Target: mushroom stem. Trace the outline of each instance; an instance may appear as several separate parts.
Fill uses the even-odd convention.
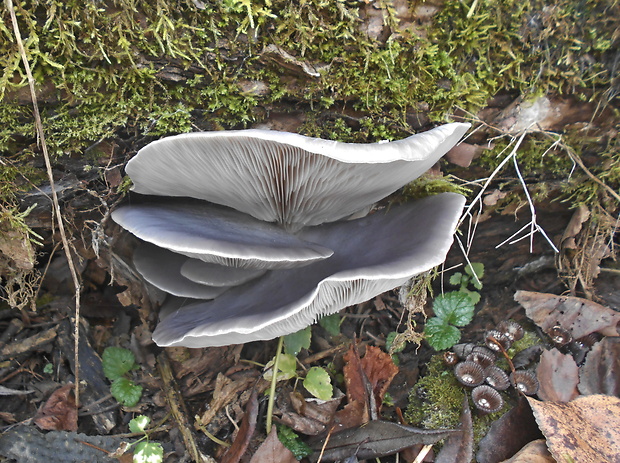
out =
[[[277,382],[277,378],[279,366],[279,362],[281,355],[284,340],[284,336],[281,336],[278,341],[276,353],[273,365],[273,370],[270,388],[270,393],[268,403],[266,418],[266,431],[268,436],[270,432],[272,425],[273,409],[275,401],[275,394]]]

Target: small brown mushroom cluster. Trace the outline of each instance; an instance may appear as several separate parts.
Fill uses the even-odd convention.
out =
[[[471,396],[475,407],[483,413],[493,413],[498,411],[504,406],[504,401],[499,391],[505,391],[511,386],[520,393],[527,395],[533,395],[537,393],[539,385],[535,374],[528,370],[516,370],[509,374],[496,365],[498,355],[510,348],[512,343],[522,338],[524,333],[523,328],[516,322],[509,320],[498,324],[496,328],[485,333],[485,346],[470,343],[458,344],[454,346],[453,351],[444,353],[444,360],[447,365],[453,366],[456,379],[463,385],[472,389]]]

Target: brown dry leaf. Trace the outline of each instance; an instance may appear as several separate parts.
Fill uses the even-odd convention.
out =
[[[326,430],[328,425],[333,422],[336,410],[343,398],[342,394],[338,397],[325,401],[321,401],[311,398],[305,398],[298,392],[291,392],[287,394],[280,393],[278,397],[278,408],[281,413],[279,421],[296,431],[306,435],[317,435]]]
[[[252,457],[249,463],[298,463],[292,452],[281,443],[277,436],[275,425],[265,440],[260,446]]]
[[[617,326],[620,322],[620,313],[589,300],[575,297],[559,296],[551,294],[525,291],[516,291],[514,299],[525,308],[527,316],[545,331],[557,325],[570,332],[573,338],[577,339],[594,332],[598,332],[607,336],[618,336]]]
[[[502,462],[503,463],[556,463],[556,460],[551,455],[546,445],[546,441],[543,439],[539,439],[529,443],[524,447],[515,455],[511,458]]]
[[[557,402],[568,402],[578,396],[579,392],[577,388],[579,381],[579,371],[576,363],[572,356],[563,354],[557,349],[554,348],[550,350],[545,350],[541,356],[539,364],[537,368],[537,376],[540,386],[539,390],[537,394],[542,400]]]
[[[361,362],[363,370],[371,385],[375,400],[378,405],[382,403],[386,392],[391,382],[398,372],[398,368],[394,363],[391,356],[377,347],[373,346],[368,346],[364,357]]]
[[[449,150],[444,157],[451,163],[461,167],[469,167],[473,159],[478,158],[482,151],[488,148],[483,146],[462,142]]]
[[[578,235],[582,228],[583,223],[588,220],[590,216],[590,212],[586,206],[582,205],[576,209],[565,230],[561,240],[561,246],[565,249],[577,249],[575,238]]]
[[[533,416],[532,411],[526,400],[522,397],[520,397],[516,406],[510,410],[492,424],[486,436],[479,442],[478,449],[476,456],[477,463],[495,463],[511,457],[530,441],[538,439],[542,436]]]
[[[68,383],[53,392],[45,404],[39,411],[34,419],[35,424],[42,430],[73,431],[77,431],[77,409],[73,392],[73,383]]]
[[[547,445],[553,457],[559,462],[570,461],[585,463],[620,462],[620,398],[602,395],[592,395],[578,398],[568,403],[542,402],[532,398],[527,398],[533,410],[537,423],[547,439]]]
[[[579,390],[583,395],[602,394],[620,396],[620,338],[605,338],[593,346],[580,370],[580,381],[578,386]]]
[[[249,444],[255,432],[258,414],[258,403],[256,390],[252,390],[241,425],[232,445],[223,456],[220,463],[238,463],[246,451]]]

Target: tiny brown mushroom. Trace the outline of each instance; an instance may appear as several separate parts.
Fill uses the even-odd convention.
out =
[[[509,349],[512,343],[503,333],[497,330],[490,330],[485,333],[485,342],[487,347],[492,350],[496,352],[500,352],[502,350],[499,345],[505,350]]]
[[[491,365],[484,370],[485,378],[486,383],[492,387],[498,390],[506,390],[510,385],[510,381],[508,375],[500,368],[494,365]]]
[[[474,387],[483,383],[485,379],[483,368],[479,364],[469,361],[459,362],[455,367],[454,372],[457,379],[463,385],[470,387]]]
[[[451,351],[447,351],[443,353],[443,358],[445,365],[450,366],[454,366],[457,362],[458,364],[458,358],[457,354]]]
[[[476,346],[474,343],[460,343],[455,345],[454,345],[452,349],[458,356],[460,358],[464,360],[473,350]]]
[[[472,399],[476,408],[484,413],[493,413],[499,411],[503,406],[503,400],[498,391],[491,387],[486,385],[482,385],[474,388],[472,392]]]
[[[475,348],[466,358],[467,361],[471,361],[476,363],[480,365],[484,369],[494,364],[495,360],[495,356],[493,352],[486,348],[478,349],[480,348]]]
[[[539,388],[539,383],[534,373],[528,370],[520,370],[513,372],[510,376],[510,380],[513,386],[520,392],[526,395],[532,395],[536,394]]]
[[[497,330],[504,334],[505,337],[509,339],[513,342],[522,339],[524,334],[524,330],[522,326],[518,323],[512,320],[506,320],[499,323],[496,327]]]
[[[550,338],[553,344],[558,347],[562,347],[566,345],[572,341],[572,337],[569,332],[558,325],[548,329],[547,334]]]

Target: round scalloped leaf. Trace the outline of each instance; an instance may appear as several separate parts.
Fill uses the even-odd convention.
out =
[[[131,380],[121,377],[113,382],[111,386],[111,394],[121,405],[128,407],[134,407],[139,401],[142,395],[143,390],[142,386],[137,385]]]
[[[433,317],[427,321],[424,332],[429,345],[438,351],[447,349],[451,347],[459,341],[461,337],[461,334],[459,329],[449,324],[445,320],[435,317]]]
[[[134,354],[128,349],[117,347],[109,347],[104,350],[102,357],[102,363],[105,376],[111,381],[114,381],[120,378],[136,366]]]
[[[304,387],[314,396],[322,400],[327,400],[331,399],[333,391],[329,374],[323,368],[317,367],[312,367],[308,372],[303,382]]]
[[[472,300],[466,293],[458,291],[454,291],[440,295],[434,300],[433,307],[435,316],[452,325],[460,326],[464,326],[470,323],[473,317],[474,311],[474,305]]]

